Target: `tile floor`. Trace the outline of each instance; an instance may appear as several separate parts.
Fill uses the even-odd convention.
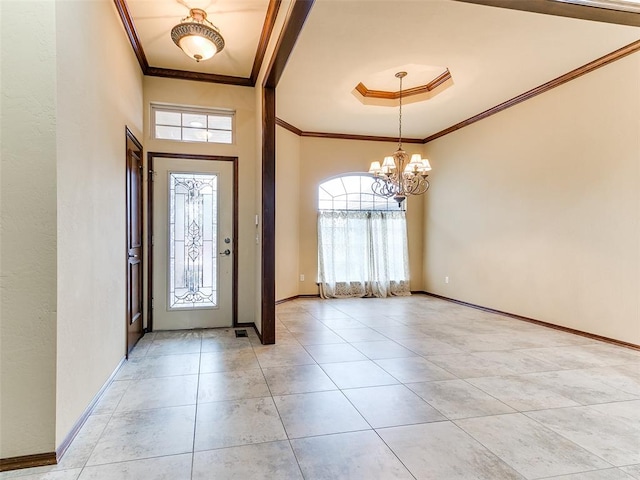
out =
[[[640,352],[419,295],[407,298],[331,300],[302,299],[277,307],[277,346],[262,346],[252,330],[248,338],[235,338],[233,330],[161,332],[145,335],[117,375],[59,465],[0,474],[0,479],[45,480],[363,479],[499,480],[504,479],[640,480]]]

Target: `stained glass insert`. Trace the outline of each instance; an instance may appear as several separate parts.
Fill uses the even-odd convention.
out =
[[[169,177],[169,302],[169,309],[217,308],[218,304],[217,273],[217,175],[198,173],[178,173],[170,172]]]

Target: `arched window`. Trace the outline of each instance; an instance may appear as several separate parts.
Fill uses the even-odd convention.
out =
[[[373,175],[358,173],[351,173],[329,179],[320,184],[318,191],[318,206],[319,210],[367,210],[398,211],[400,209],[396,201],[391,198],[387,198],[374,195],[372,188],[374,180]]]
[[[351,173],[326,180],[318,186],[318,277],[322,298],[362,297],[367,296],[385,297],[391,295],[410,295],[406,218],[405,213],[394,200],[374,195],[372,190],[373,176],[366,174]]]

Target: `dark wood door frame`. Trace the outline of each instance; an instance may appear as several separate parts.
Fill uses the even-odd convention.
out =
[[[233,254],[232,273],[232,323],[233,327],[242,326],[238,321],[238,217],[239,213],[238,206],[238,157],[203,155],[166,153],[162,152],[149,152],[147,156],[148,162],[148,172],[147,225],[148,233],[147,237],[148,253],[147,259],[148,265],[147,273],[148,279],[148,293],[147,302],[149,306],[147,317],[147,331],[153,331],[153,250],[152,246],[153,218],[153,158],[159,158],[214,161],[226,161],[233,162],[233,207],[232,219],[233,223],[232,232],[233,237],[232,244]]]
[[[127,358],[131,350],[144,333],[143,323],[144,313],[143,295],[144,283],[143,275],[144,245],[142,237],[143,214],[143,197],[142,193],[143,175],[143,147],[130,130],[125,126],[126,144],[126,184],[125,188],[126,196],[126,277],[126,331],[125,350]],[[132,163],[135,159],[138,164],[135,168],[137,177],[137,188],[133,189],[131,174]],[[137,289],[132,285],[134,264],[138,270],[137,281]],[[137,211],[137,215],[133,215],[134,207]],[[137,227],[138,232],[134,234],[133,229]],[[139,243],[134,245],[136,236]],[[134,304],[139,307],[134,311]],[[136,198],[132,198],[135,192]]]
[[[262,110],[262,234],[261,260],[261,340],[263,344],[275,344],[275,340],[275,190],[276,144],[276,88],[306,20],[314,4],[314,0],[295,0],[290,15],[277,43],[263,83]]]

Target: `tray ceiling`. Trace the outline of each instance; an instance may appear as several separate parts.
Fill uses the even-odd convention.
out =
[[[278,87],[277,100],[278,117],[303,131],[389,136],[397,135],[397,108],[362,104],[351,92],[362,79],[377,77],[380,72],[389,72],[389,86],[397,82],[391,71],[407,70],[407,85],[412,77],[411,64],[447,66],[452,74],[453,85],[426,101],[408,104],[403,111],[403,134],[407,137],[424,138],[467,119],[624,46],[640,39],[640,27],[569,18],[448,0],[406,1],[348,1],[316,0]]]
[[[627,13],[631,26],[476,4],[515,5],[505,0],[316,0],[277,88],[277,115],[283,121],[303,131],[395,137],[397,133],[397,102],[361,102],[352,92],[361,81],[369,89],[395,92],[397,87],[396,71],[407,70],[405,88],[423,84],[428,72],[425,66],[448,68],[453,82],[436,95],[407,101],[403,114],[403,135],[408,138],[423,139],[455,125],[640,39],[639,13]],[[141,51],[148,63],[145,73],[251,86],[262,58],[260,52],[267,39],[280,0],[116,0],[116,5],[129,16],[131,28],[124,26],[138,41],[138,59]],[[207,12],[209,20],[219,28],[226,42],[225,49],[211,60],[197,63],[186,56],[170,39],[171,28],[187,15],[189,8],[202,8]],[[637,0],[617,0],[631,5],[637,11]],[[594,0],[562,0],[585,4]]]

